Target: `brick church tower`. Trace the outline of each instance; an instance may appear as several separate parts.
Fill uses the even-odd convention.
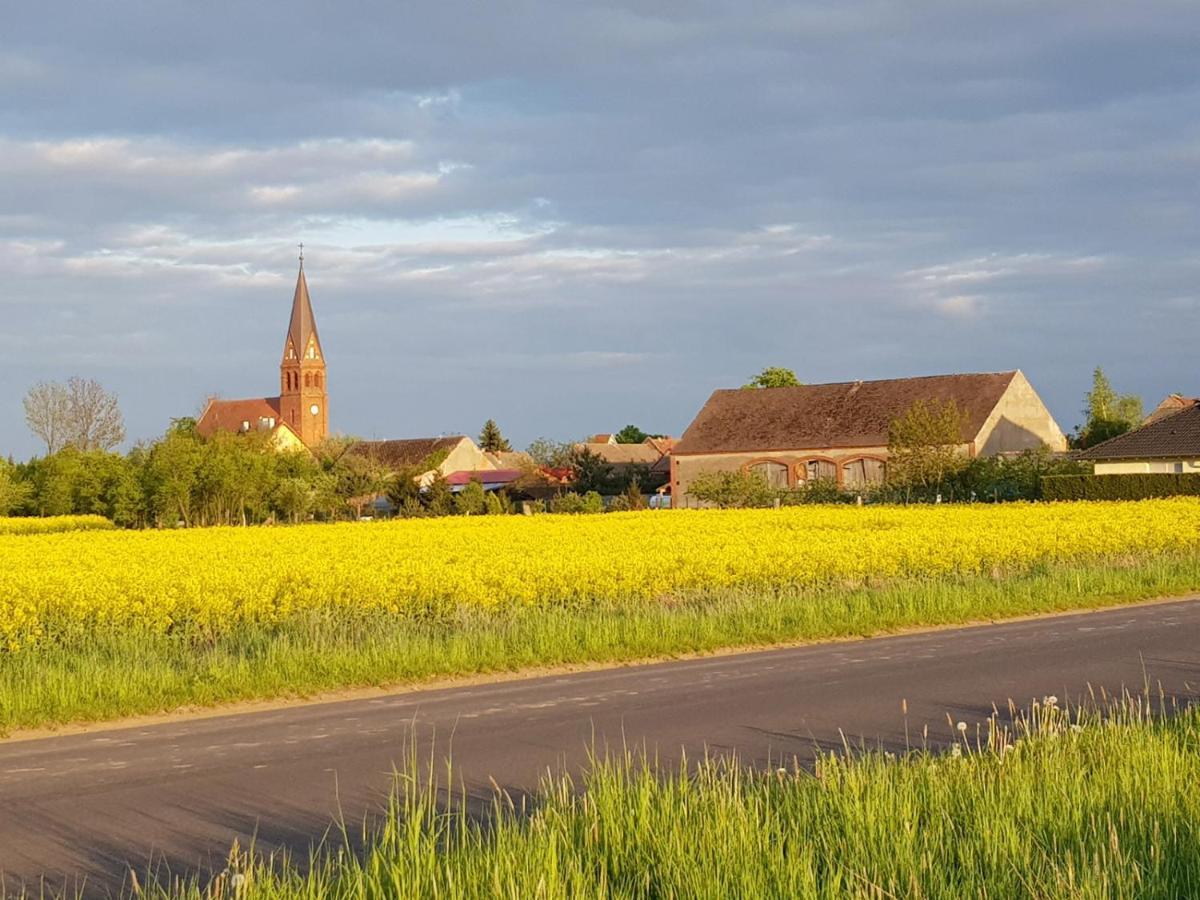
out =
[[[309,448],[315,447],[323,441],[328,433],[326,366],[314,318],[301,255],[300,266],[280,369],[280,390],[279,405],[281,418]]]

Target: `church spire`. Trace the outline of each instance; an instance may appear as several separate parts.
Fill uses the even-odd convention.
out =
[[[280,370],[280,393],[279,402],[282,418],[308,447],[314,447],[324,439],[328,432],[326,365],[316,325],[303,265],[303,250],[301,244],[300,263]]]
[[[301,253],[299,271],[294,294],[290,320],[284,350],[284,362],[297,359],[320,361],[324,359],[316,326],[303,266],[303,254]]]

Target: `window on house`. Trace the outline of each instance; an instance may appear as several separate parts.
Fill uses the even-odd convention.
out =
[[[789,488],[788,473],[788,467],[781,463],[765,461],[750,466],[750,471],[758,473],[764,476],[769,486],[774,489],[785,489]]]
[[[863,487],[882,484],[885,477],[886,467],[883,461],[875,459],[859,459],[844,465],[844,480],[846,485],[850,487]]]
[[[807,482],[813,482],[821,480],[836,481],[837,475],[836,465],[832,462],[827,460],[807,460],[802,467],[803,478]]]
[[[250,430],[250,424],[249,420],[244,420],[241,424],[241,430],[245,432]]]

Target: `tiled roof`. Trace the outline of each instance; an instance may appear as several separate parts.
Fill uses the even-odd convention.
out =
[[[215,399],[210,400],[197,424],[197,431],[203,436],[208,437],[218,431],[238,432],[243,430],[243,423],[249,423],[249,430],[256,430],[263,427],[271,428],[282,421],[280,410],[280,397],[225,400]]]
[[[445,479],[448,484],[452,486],[467,484],[472,481],[478,481],[484,485],[510,484],[520,479],[524,473],[518,469],[500,469],[496,470],[460,470],[447,475]]]
[[[484,456],[498,469],[515,469],[532,468],[535,464],[529,454],[522,451],[484,451]]]
[[[637,464],[652,465],[662,457],[663,453],[650,444],[643,443],[635,444],[616,444],[587,442],[578,446],[596,455],[610,465],[633,465]]]
[[[680,454],[886,446],[890,423],[902,415],[918,400],[942,403],[953,400],[964,414],[963,443],[972,442],[1018,372],[963,374],[771,388],[716,390],[671,452]]]
[[[1080,452],[1077,458],[1095,461],[1130,459],[1200,458],[1200,406],[1194,404],[1182,410],[1155,420],[1139,428],[1113,438]]]
[[[443,437],[390,440],[361,441],[353,445],[349,452],[358,455],[372,456],[384,465],[399,468],[420,464],[439,451],[452,451],[466,436],[459,435]]]
[[[1200,399],[1185,397],[1179,394],[1170,394],[1146,417],[1142,424],[1146,425],[1196,405]]]

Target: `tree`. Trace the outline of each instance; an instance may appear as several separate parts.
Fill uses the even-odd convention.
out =
[[[26,421],[30,429],[46,446],[47,455],[53,455],[67,445],[69,430],[69,406],[68,393],[64,385],[56,382],[39,382],[30,388],[23,401]]]
[[[49,456],[69,445],[81,450],[110,450],[125,439],[125,430],[116,395],[107,391],[95,380],[73,376],[64,384],[53,382],[39,382],[32,387],[23,400],[27,425],[46,445]]]
[[[963,441],[962,434],[966,416],[952,399],[942,403],[922,400],[914,402],[904,414],[890,423],[888,449],[888,481],[909,488],[917,486],[928,488],[941,486],[950,477],[961,471],[968,461],[959,449]]]
[[[640,428],[632,424],[628,424],[621,429],[615,436],[616,442],[622,444],[638,444],[642,443],[650,436]]]
[[[489,418],[484,425],[479,438],[479,445],[482,450],[489,452],[511,452],[512,448],[510,442],[504,438],[496,422]]]
[[[5,460],[0,459],[0,516],[6,516],[23,506],[32,493],[32,485],[20,479],[17,467]]]
[[[724,508],[749,508],[770,506],[777,495],[770,487],[764,475],[758,472],[722,471],[701,473],[693,480],[687,492],[701,502]]]
[[[80,450],[110,450],[125,440],[125,426],[116,395],[106,390],[95,380],[72,376],[67,381],[69,413],[70,442]]]
[[[487,511],[486,496],[482,483],[477,480],[471,480],[454,498],[454,508],[456,513],[460,515],[482,515]]]
[[[1133,394],[1118,395],[1100,366],[1094,370],[1092,389],[1086,394],[1083,412],[1086,419],[1075,440],[1077,446],[1087,448],[1139,426],[1143,417],[1143,407],[1141,398]]]
[[[767,367],[742,387],[746,389],[802,386],[793,370],[782,367]]]
[[[528,447],[526,452],[537,465],[548,468],[568,468],[571,464],[571,459],[574,449],[572,443],[558,442],[542,437],[535,440]]]
[[[453,494],[448,483],[440,471],[435,473],[422,490],[421,501],[430,516],[441,516],[452,515],[455,511]]]
[[[193,522],[194,498],[203,451],[199,440],[185,427],[173,427],[151,449],[147,463],[147,481],[152,505],[161,522],[170,526],[181,520],[188,527]]]
[[[613,468],[598,455],[585,447],[581,446],[572,450],[569,465],[573,473],[573,486],[576,492],[583,493],[594,491],[604,494],[612,489]]]

